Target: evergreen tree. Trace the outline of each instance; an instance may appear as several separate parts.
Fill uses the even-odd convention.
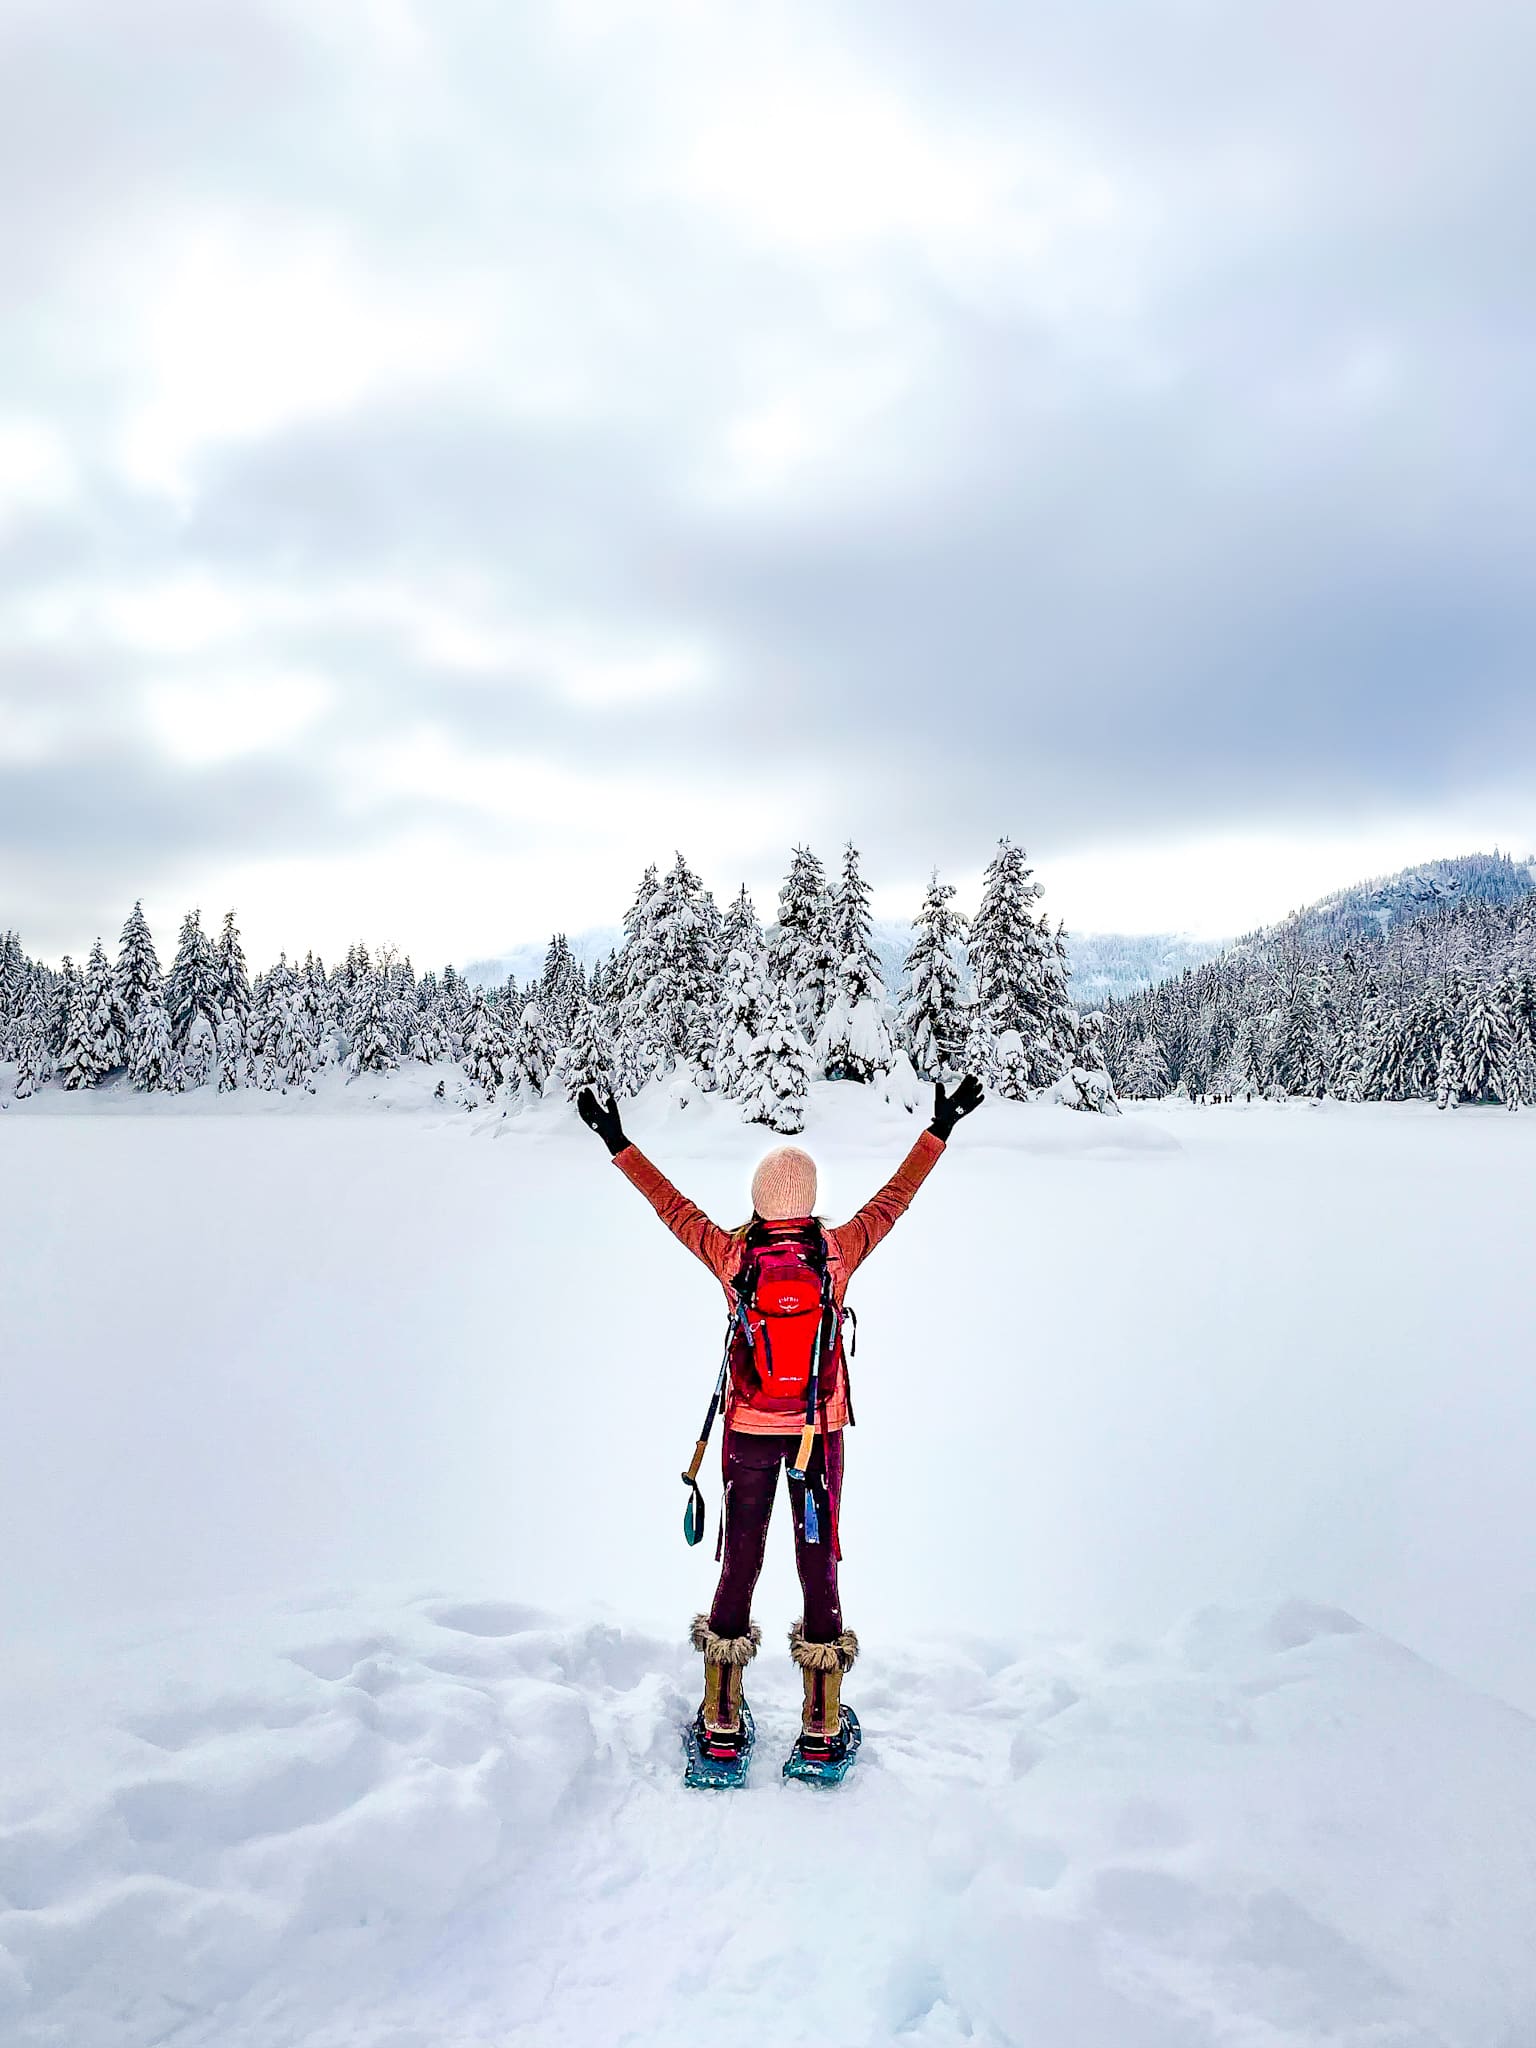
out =
[[[905,962],[906,985],[899,1004],[901,1036],[917,1072],[923,1078],[936,1081],[951,1072],[967,1021],[960,1000],[960,978],[953,951],[964,930],[963,920],[949,907],[955,892],[952,885],[940,883],[936,870],[931,878],[914,929],[913,943]],[[990,1011],[985,1018],[990,1037],[994,1027]]]
[[[645,1008],[652,1021],[653,1036],[668,1063],[679,1059],[707,1073],[711,1065],[717,1026],[720,972],[712,927],[717,925],[705,905],[703,886],[680,853],[649,901],[651,976],[645,995]]]
[[[349,1064],[354,1075],[387,1071],[397,1066],[397,1048],[389,1016],[384,978],[371,967],[364,969],[357,987],[357,1000],[349,1027],[351,1046]]]
[[[807,847],[797,846],[793,851],[791,868],[780,892],[778,922],[767,943],[770,977],[788,986],[795,999],[803,1030],[814,1035],[829,1005],[839,959],[831,929],[832,904],[822,863]]]
[[[615,1095],[622,1100],[635,1097],[656,1076],[654,1049],[629,1024],[622,1024],[614,1043]]]
[[[994,1031],[1017,1030],[1026,1049],[1036,1041],[1051,1045],[1053,1028],[1054,949],[1047,929],[1036,923],[1031,908],[1042,892],[1026,861],[1024,850],[1004,836],[984,875],[981,903],[970,928],[968,952],[977,1003],[985,1009]]]
[[[1442,1109],[1459,1101],[1462,1065],[1456,1038],[1449,1034],[1442,1041],[1437,1062],[1436,1083],[1436,1105]]]
[[[864,981],[874,983],[882,1001],[884,996],[884,979],[878,956],[872,944],[871,891],[861,875],[857,850],[851,841],[846,844],[840,881],[832,901],[830,919],[832,950],[836,957],[838,981],[841,985],[842,962],[853,956],[862,964]]]
[[[529,1001],[524,1007],[511,1041],[511,1069],[520,1087],[541,1096],[552,1071],[555,1052],[540,1006],[536,1001]]]
[[[235,912],[231,910],[225,914],[217,950],[217,1000],[223,1019],[235,1036],[237,1060],[243,1054],[252,1002],[252,992],[240,936],[235,923]],[[224,1066],[224,1053],[221,1049],[221,1073]]]
[[[1461,1086],[1466,1098],[1474,1102],[1503,1098],[1509,1079],[1511,1040],[1510,1026],[1492,990],[1481,984],[1472,993],[1460,1031]]]
[[[1298,1095],[1314,1092],[1320,1073],[1316,1041],[1315,1016],[1310,985],[1306,976],[1298,972],[1293,979],[1286,1008],[1276,1064],[1278,1078],[1288,1094]]]
[[[129,1073],[133,1086],[138,1090],[175,1092],[180,1086],[179,1064],[171,1040],[170,1019],[163,1003],[157,996],[142,1000],[132,1028],[129,1050]]]
[[[810,1048],[800,1027],[796,993],[786,981],[772,985],[767,995],[765,1029],[752,1046],[741,1094],[743,1121],[762,1123],[785,1135],[803,1130],[807,1094],[814,1069]]]
[[[585,995],[582,973],[564,933],[558,933],[551,939],[538,985],[537,998],[552,1042],[560,1047],[570,1043],[576,1015]]]
[[[186,1091],[205,1085],[214,1073],[217,1060],[217,1022],[213,1022],[199,1009],[194,1013],[180,1057],[179,1085]]]
[[[1021,1035],[1017,1030],[1008,1029],[997,1034],[993,1054],[993,1087],[1004,1100],[1028,1101],[1035,1092],[1032,1065]]]
[[[66,955],[63,964],[63,1002],[66,1019],[58,1067],[66,1090],[77,1090],[94,1086],[99,1071],[94,1056],[94,1044],[84,982],[71,959]]]
[[[136,901],[122,932],[119,956],[115,972],[118,1030],[124,1041],[137,1027],[140,1010],[146,1002],[158,1004],[162,1001],[162,975],[155,946],[143,914],[141,902]]]
[[[742,951],[755,963],[764,951],[764,935],[748,890],[744,882],[723,917],[720,936],[721,956],[727,962],[732,951]]]
[[[1167,1094],[1169,1078],[1162,1048],[1154,1034],[1148,1033],[1141,1038],[1133,1049],[1125,1077],[1124,1092],[1135,1099],[1148,1100],[1159,1099]]]
[[[584,1087],[590,1087],[600,1100],[615,1092],[614,1061],[600,1010],[593,1001],[583,1001],[575,1012],[570,1041],[561,1057],[561,1076],[568,1099],[573,1101]]]
[[[500,1006],[488,1005],[482,993],[476,992],[471,1002],[465,1027],[463,1064],[469,1077],[488,1099],[492,1099],[503,1084],[511,1067],[511,1049],[500,1016]]]
[[[195,1019],[201,1016],[212,1031],[222,998],[220,962],[213,946],[201,927],[200,912],[194,908],[186,914],[181,928],[177,952],[167,979],[165,1001],[171,1020],[173,1043],[179,1051],[185,1047]]]
[[[719,1030],[713,1065],[717,1089],[728,1097],[739,1100],[750,1074],[753,1048],[765,1031],[767,1020],[766,1001],[758,966],[759,955],[737,946],[728,953],[723,979]]]
[[[83,991],[89,1059],[97,1081],[126,1063],[127,1051],[119,1028],[113,979],[100,937],[93,944],[85,975]]]
[[[244,1049],[243,1035],[236,1020],[221,1010],[216,1030],[216,1056],[219,1092],[230,1092],[239,1086]]]
[[[867,1083],[889,1068],[893,1055],[892,1033],[877,964],[873,968],[862,952],[855,950],[844,955],[834,999],[818,1030],[815,1054],[825,1076]]]
[[[15,1027],[16,1067],[15,1096],[24,1099],[31,1096],[45,1081],[53,1069],[53,1061],[48,1050],[46,1026],[40,994],[34,989],[21,997]]]
[[[650,864],[644,872],[634,898],[623,919],[624,937],[618,958],[620,985],[618,992],[619,1019],[622,1036],[632,1041],[629,1060],[620,1062],[633,1073],[644,1067],[648,1079],[660,1054],[655,1021],[649,1009],[649,996],[656,969],[656,955],[653,906],[659,887],[656,867]]]

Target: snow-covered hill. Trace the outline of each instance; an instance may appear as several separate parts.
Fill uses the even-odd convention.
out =
[[[183,1618],[9,1664],[0,1693],[7,1766],[0,1808],[0,2031],[12,2048],[462,2048],[845,2042],[1035,2048],[1518,2048],[1536,2006],[1536,1722],[1467,1690],[1339,1611],[1292,1603],[1270,1611],[1205,1613],[1165,1642],[904,1643],[874,1650],[857,1675],[869,1741],[858,1774],[833,1796],[782,1782],[775,1765],[795,1722],[788,1672],[768,1659],[753,1673],[764,1751],[751,1788],[722,1799],[680,1789],[676,1727],[695,1678],[681,1649],[608,1620],[554,1620],[516,1602],[435,1596],[388,1604],[336,1600]]]

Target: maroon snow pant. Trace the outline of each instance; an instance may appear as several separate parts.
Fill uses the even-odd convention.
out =
[[[731,1637],[744,1636],[750,1624],[752,1597],[764,1561],[767,1534],[781,1467],[792,1462],[800,1444],[798,1435],[762,1435],[732,1429],[728,1434],[725,1469],[723,1566],[708,1621],[717,1635]],[[842,1431],[837,1430],[817,1439],[804,1488],[796,1482],[789,1487],[797,1566],[804,1599],[804,1635],[809,1642],[832,1642],[843,1632],[838,1589],[834,1512],[841,1492],[843,1469]],[[820,1540],[813,1544],[805,1541],[804,1496],[806,1486],[813,1493]]]

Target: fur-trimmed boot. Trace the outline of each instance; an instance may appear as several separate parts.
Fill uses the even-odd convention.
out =
[[[859,1645],[856,1635],[847,1629],[831,1642],[807,1641],[802,1620],[795,1623],[790,1630],[789,1641],[793,1661],[801,1668],[804,1682],[804,1699],[800,1748],[806,1755],[824,1757],[836,1753],[844,1735],[840,1680],[856,1660]]]
[[[730,1638],[715,1633],[706,1614],[698,1614],[692,1623],[691,1638],[694,1648],[703,1654],[705,1665],[704,1695],[699,1717],[701,1731],[711,1745],[739,1746],[743,1730],[743,1676],[745,1667],[756,1656],[762,1636],[758,1626],[750,1623],[747,1634]]]

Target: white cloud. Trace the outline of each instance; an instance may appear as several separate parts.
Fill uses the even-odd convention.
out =
[[[344,222],[262,212],[206,209],[164,227],[156,247],[134,250],[134,284],[119,283],[140,318],[138,389],[119,436],[119,456],[127,477],[143,486],[183,496],[190,488],[189,464],[209,444],[252,439],[351,408],[384,391],[438,386],[463,370],[476,351],[474,310],[457,292],[412,290],[413,279],[377,276],[361,263]]]
[[[62,506],[72,498],[76,482],[75,468],[64,439],[47,421],[24,414],[0,414],[0,534],[25,511]]]
[[[324,678],[296,670],[269,670],[244,673],[215,671],[151,682],[143,690],[143,711],[150,733],[161,750],[180,765],[196,768],[286,748],[307,733],[331,706],[335,695]]]

